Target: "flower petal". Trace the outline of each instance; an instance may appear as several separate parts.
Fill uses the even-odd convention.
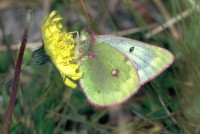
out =
[[[52,61],[60,72],[64,80],[64,83],[69,86],[75,89],[76,85],[76,84],[71,81],[70,79],[75,80],[77,80],[82,77],[83,73],[82,72],[78,72],[78,68],[77,61],[78,57],[75,56],[75,42],[72,33],[67,33],[66,28],[62,25],[61,20],[62,22],[62,17],[55,11],[53,11],[50,15],[44,18],[41,28],[44,46],[46,53],[48,54]]]
[[[76,88],[77,84],[76,84],[69,79],[67,77],[64,82],[66,85],[72,88]]]

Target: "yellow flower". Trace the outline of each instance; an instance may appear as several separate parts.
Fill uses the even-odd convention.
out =
[[[77,85],[69,79],[76,80],[78,80],[83,74],[82,72],[78,72],[78,67],[80,67],[76,64],[77,62],[77,58],[75,55],[75,42],[72,34],[67,32],[66,28],[63,25],[61,21],[62,21],[62,17],[55,11],[53,11],[49,16],[45,17],[42,23],[41,29],[44,46],[45,52],[46,50],[47,55],[49,55],[52,61],[60,72],[65,84],[71,88],[75,88]]]

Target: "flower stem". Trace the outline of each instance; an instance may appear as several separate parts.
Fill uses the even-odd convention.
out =
[[[25,48],[27,42],[29,27],[30,23],[31,13],[28,13],[28,17],[29,17],[27,21],[27,24],[25,28],[21,44],[18,57],[16,66],[15,71],[14,77],[12,85],[12,93],[10,98],[9,105],[6,112],[6,115],[3,127],[3,134],[7,134],[8,132],[9,125],[10,121],[14,108],[14,107],[16,100],[17,91],[18,87],[18,83],[21,69],[22,62]]]

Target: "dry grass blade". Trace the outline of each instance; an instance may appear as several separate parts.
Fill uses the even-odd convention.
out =
[[[155,28],[151,31],[145,35],[145,38],[148,38],[146,39],[150,38],[155,35],[161,32],[165,29],[170,27],[181,20],[187,17],[193,13],[197,10],[199,10],[199,8],[195,7],[191,9],[189,9],[174,17],[170,19],[165,23],[160,26],[159,26]]]

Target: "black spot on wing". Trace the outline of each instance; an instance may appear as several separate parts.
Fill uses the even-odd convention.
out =
[[[134,47],[131,47],[129,50],[130,53],[134,51]]]

